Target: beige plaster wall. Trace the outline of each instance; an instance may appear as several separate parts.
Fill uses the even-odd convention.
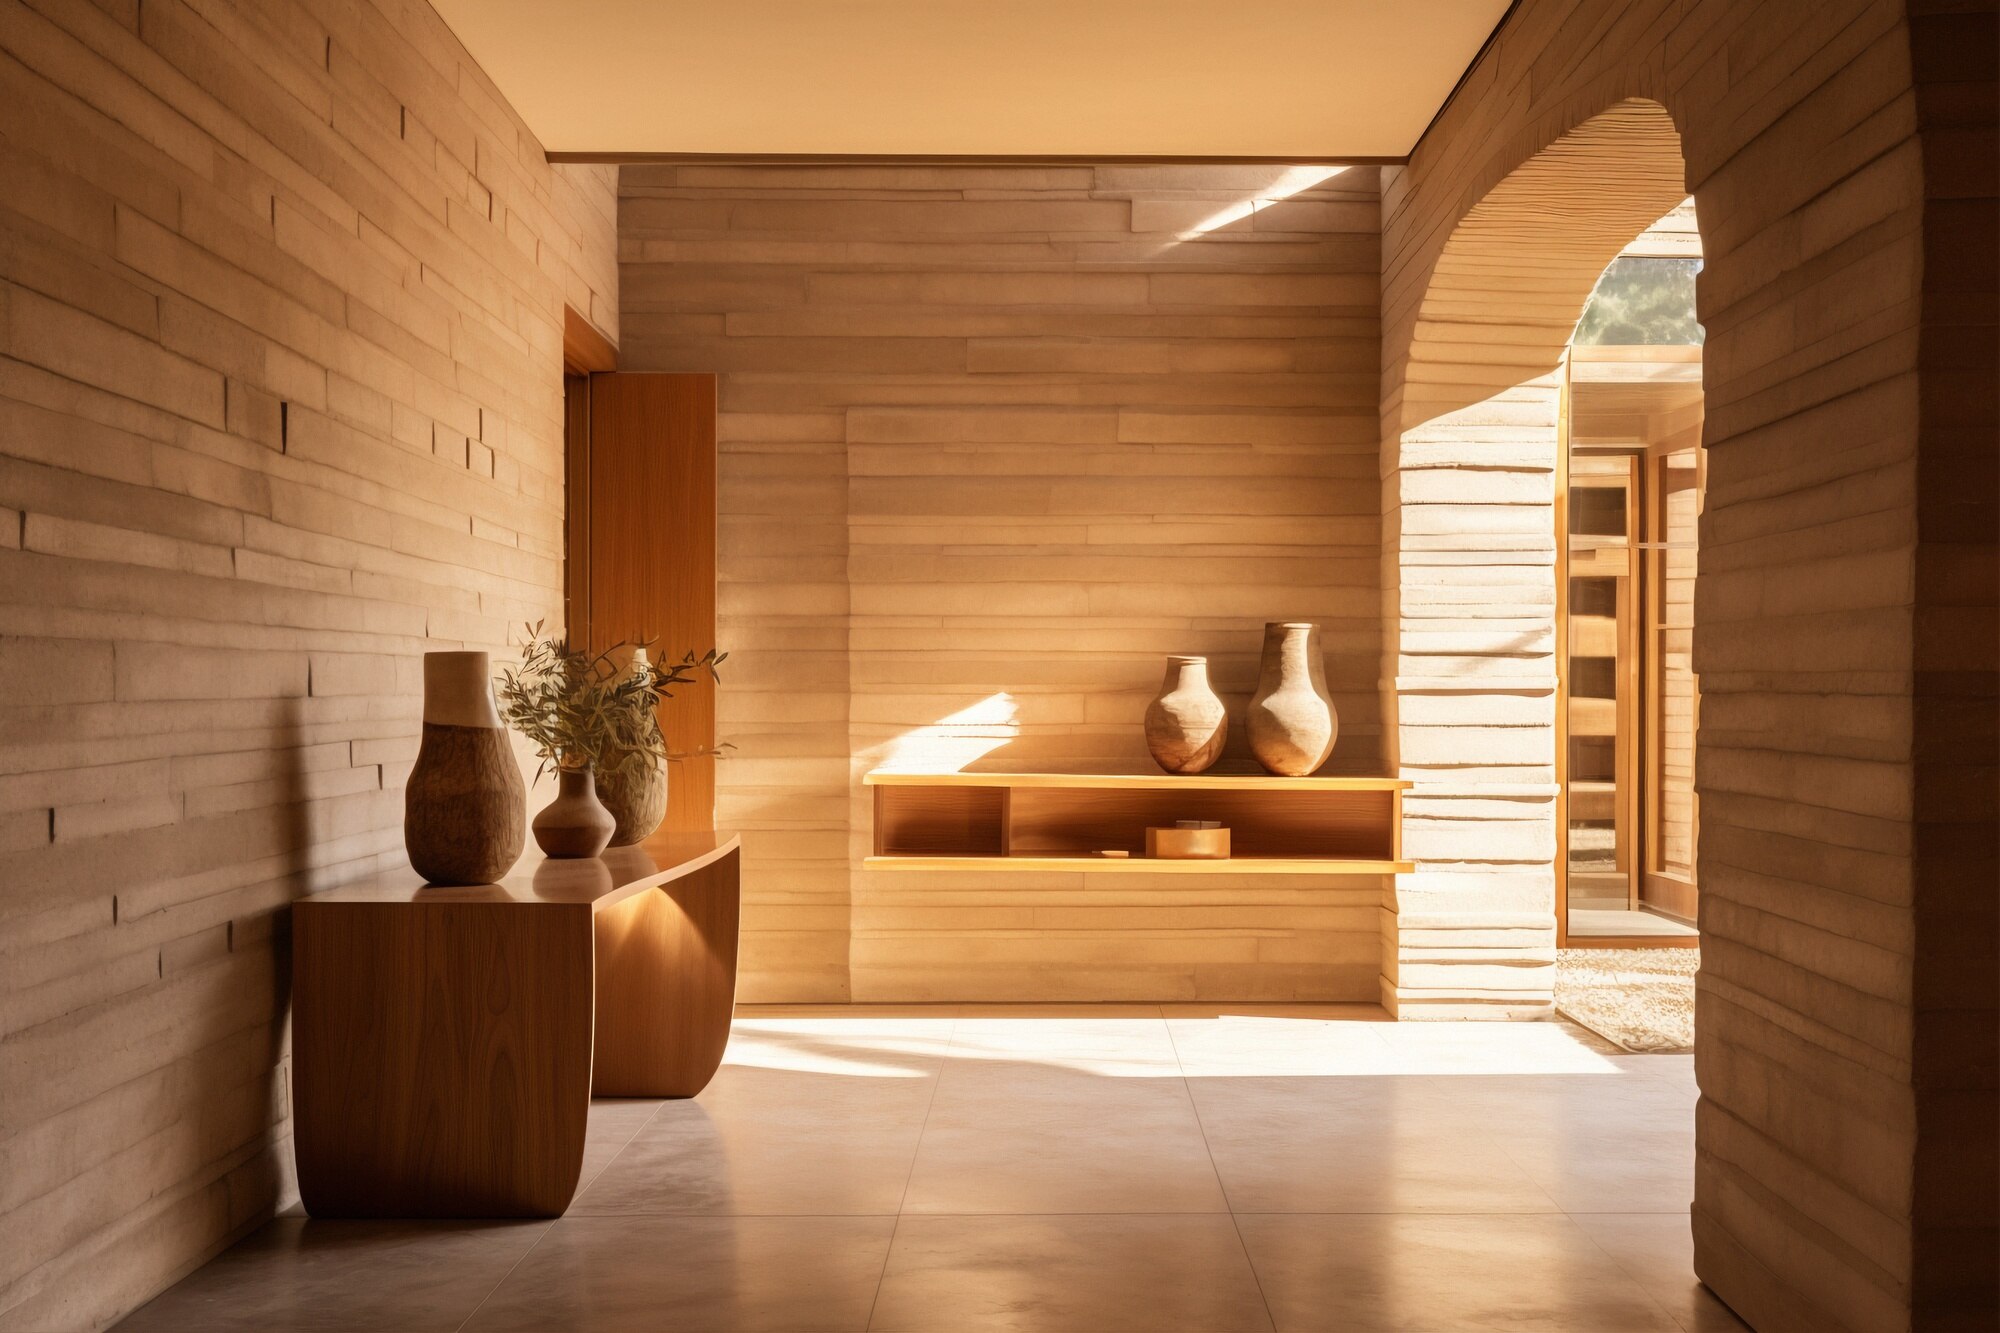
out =
[[[317,0],[52,0],[0,7],[0,756],[0,1328],[47,1330],[105,1325],[290,1198],[285,906],[294,898],[401,859],[401,784],[416,750],[424,649],[502,646],[518,621],[562,614],[561,318],[565,298],[617,336],[612,171],[549,168],[537,144],[424,3]]]

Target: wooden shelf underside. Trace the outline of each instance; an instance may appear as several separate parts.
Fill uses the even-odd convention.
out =
[[[959,772],[947,773],[925,773],[874,771],[863,776],[865,786],[1050,788],[1085,790],[1210,790],[1363,791],[1406,790],[1411,784],[1409,780],[1382,777],[1239,775],[1000,773]]]
[[[950,773],[936,774],[879,772],[866,775],[874,797],[874,853],[863,862],[870,869],[940,872],[1145,873],[1149,874],[1375,876],[1410,872],[1412,865],[1401,858],[1401,800],[1408,780],[1373,777],[1286,777],[1239,775]],[[1151,844],[1149,830],[1196,818],[1228,828],[1233,855],[1228,859],[1156,858],[1142,855]],[[1102,856],[1106,850],[1124,850],[1126,856]]]
[[[1414,864],[1408,861],[1311,859],[1307,858],[1238,857],[1225,860],[1048,856],[881,855],[864,858],[865,869],[878,870],[953,872],[1021,871],[1030,872],[1120,872],[1135,873],[1269,875],[1383,875],[1413,872]]]

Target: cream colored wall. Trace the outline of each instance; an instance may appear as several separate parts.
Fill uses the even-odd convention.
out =
[[[745,998],[760,999],[1372,998],[1377,987],[1380,884],[1372,879],[1166,877],[863,872],[871,815],[859,776],[874,766],[1096,771],[1149,769],[1139,721],[1171,651],[1211,654],[1219,686],[1240,708],[1252,688],[1263,622],[1305,616],[1323,622],[1342,725],[1336,769],[1378,770],[1375,437],[1377,174],[1374,168],[819,168],[626,166],[621,177],[625,368],[721,370],[720,638],[737,656],[720,697],[720,729],[739,749],[720,769],[718,819],[746,832]],[[1225,763],[1248,764],[1240,739]]]
[[[1693,1220],[1697,1272],[1761,1333],[1975,1326],[1993,1304],[1994,974],[1991,570],[1993,566],[1992,389],[1959,371],[1950,348],[1993,349],[1992,65],[1957,58],[1994,42],[1994,8],[1840,2],[1793,9],[1728,0],[1601,7],[1569,0],[1524,0],[1404,169],[1386,175],[1384,198],[1385,529],[1391,574],[1427,563],[1412,542],[1425,467],[1487,459],[1532,502],[1548,459],[1548,372],[1595,272],[1652,207],[1691,189],[1701,216],[1708,484],[1693,652],[1703,691],[1697,772],[1703,961],[1697,1018],[1698,1154]],[[1444,877],[1419,843],[1423,872],[1398,886],[1403,968],[1425,963],[1425,990],[1390,998],[1501,1012],[1545,1001],[1548,890],[1523,868],[1502,876],[1460,851]],[[1553,756],[1535,689],[1457,688],[1443,694],[1480,726],[1457,752],[1460,816],[1468,821],[1514,808],[1489,765],[1538,767]],[[1434,763],[1406,686],[1397,691],[1403,766]],[[1473,647],[1478,669],[1512,674],[1519,660],[1495,638]],[[1405,623],[1397,674],[1424,651]],[[1461,531],[1482,530],[1473,489]],[[1979,1197],[1948,1182],[1970,1166]],[[1425,433],[1455,410],[1462,432]],[[1517,708],[1520,745],[1500,744]],[[1977,588],[1946,573],[1981,567]]]
[[[8,5],[0,17],[0,589],[0,1328],[95,1328],[117,1318],[290,1198],[285,905],[297,897],[401,859],[402,782],[416,751],[424,649],[501,646],[518,621],[562,614],[561,314],[565,296],[616,336],[613,172],[547,167],[538,146],[426,7],[409,1],[148,0],[135,3]]]

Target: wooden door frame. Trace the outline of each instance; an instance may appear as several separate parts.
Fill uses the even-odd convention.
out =
[[[1571,433],[1571,359],[1568,347],[1564,349],[1561,365],[1552,506],[1555,535],[1555,613],[1556,641],[1555,740],[1556,828],[1554,870],[1557,948],[1568,946],[1568,912],[1569,810],[1568,787],[1569,753],[1568,685],[1569,677],[1569,464]]]
[[[590,455],[587,447],[590,423],[589,375],[617,369],[617,349],[578,310],[565,304],[563,334],[565,526],[564,551],[564,636],[574,645],[589,643],[590,568],[589,551],[590,513],[589,505]]]
[[[1572,364],[1567,347],[1561,364],[1552,505],[1555,531],[1556,725],[1556,851],[1554,869],[1557,947],[1626,948],[1699,947],[1699,936],[1583,936],[1572,942],[1569,930],[1569,820],[1568,816],[1569,742],[1568,690],[1570,674],[1570,557],[1569,520],[1572,405]],[[1644,561],[1636,549],[1632,551],[1631,595],[1643,601]],[[1643,496],[1628,493],[1628,541],[1636,547],[1630,516],[1643,508]],[[1642,751],[1635,756],[1635,768],[1641,779],[1629,796],[1635,799],[1642,784],[1647,755]],[[1643,883],[1644,845],[1635,849],[1633,869]],[[1644,451],[1636,471],[1641,489],[1645,485]],[[1642,694],[1634,696],[1634,706],[1644,715],[1648,702]],[[1642,615],[1630,617],[1644,639]],[[1640,669],[1638,685],[1643,685],[1644,672]]]
[[[1643,666],[1646,691],[1644,769],[1641,778],[1647,855],[1640,867],[1640,893],[1643,900],[1653,878],[1687,883],[1698,904],[1699,884],[1692,877],[1685,881],[1665,870],[1661,855],[1665,783],[1660,769],[1665,747],[1664,704],[1666,673],[1665,654],[1660,647],[1665,637],[1668,542],[1668,504],[1673,495],[1692,489],[1699,497],[1706,468],[1698,437],[1692,447],[1670,436],[1666,441],[1649,442],[1643,461],[1647,480],[1643,565],[1646,572],[1645,618],[1640,629],[1647,647]],[[1697,461],[1691,478],[1669,484],[1667,458],[1693,447]],[[1700,819],[1690,791],[1690,866],[1695,854]],[[1699,682],[1695,676],[1691,687],[1691,730],[1698,730]],[[1655,906],[1651,909],[1666,918],[1694,925],[1694,920]]]
[[[690,648],[697,656],[716,645],[717,455],[718,376],[715,372],[615,371],[587,377],[588,435],[587,458],[570,508],[581,516],[572,527],[571,573],[581,603],[572,641],[595,652],[622,642],[650,643],[659,660],[670,665]],[[661,703],[660,722],[669,751],[678,758],[670,775],[665,829],[672,832],[710,831],[714,826],[716,683],[702,672]]]

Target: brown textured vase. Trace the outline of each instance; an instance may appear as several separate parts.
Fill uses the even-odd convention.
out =
[[[440,652],[424,654],[425,702],[420,750],[405,789],[405,846],[412,866],[429,884],[472,885],[495,882],[520,858],[526,836],[525,789],[506,729],[502,727],[492,695],[488,654],[481,652]]]
[[[608,770],[598,775],[596,786],[597,798],[613,817],[615,826],[610,846],[625,846],[639,843],[659,828],[666,814],[668,793],[668,776],[664,762],[652,761],[643,765]]]
[[[586,767],[558,770],[558,796],[535,816],[532,827],[537,844],[549,858],[594,858],[609,845],[615,826],[614,818],[597,797],[592,768]]]
[[[1196,774],[1209,769],[1220,755],[1227,739],[1228,719],[1225,706],[1209,685],[1206,657],[1169,656],[1160,694],[1148,705],[1144,720],[1148,748],[1157,765],[1170,774]]]
[[[616,847],[637,844],[657,830],[665,818],[668,796],[668,775],[664,761],[655,760],[639,765],[620,765],[615,762],[617,755],[599,755],[601,762],[596,775],[597,797],[614,818],[615,826],[609,845]],[[647,662],[644,647],[633,647],[626,670],[642,668]]]
[[[1319,625],[1295,622],[1266,624],[1259,685],[1247,713],[1250,747],[1261,765],[1269,772],[1289,777],[1313,774],[1330,756],[1338,736],[1338,719],[1325,679]]]

